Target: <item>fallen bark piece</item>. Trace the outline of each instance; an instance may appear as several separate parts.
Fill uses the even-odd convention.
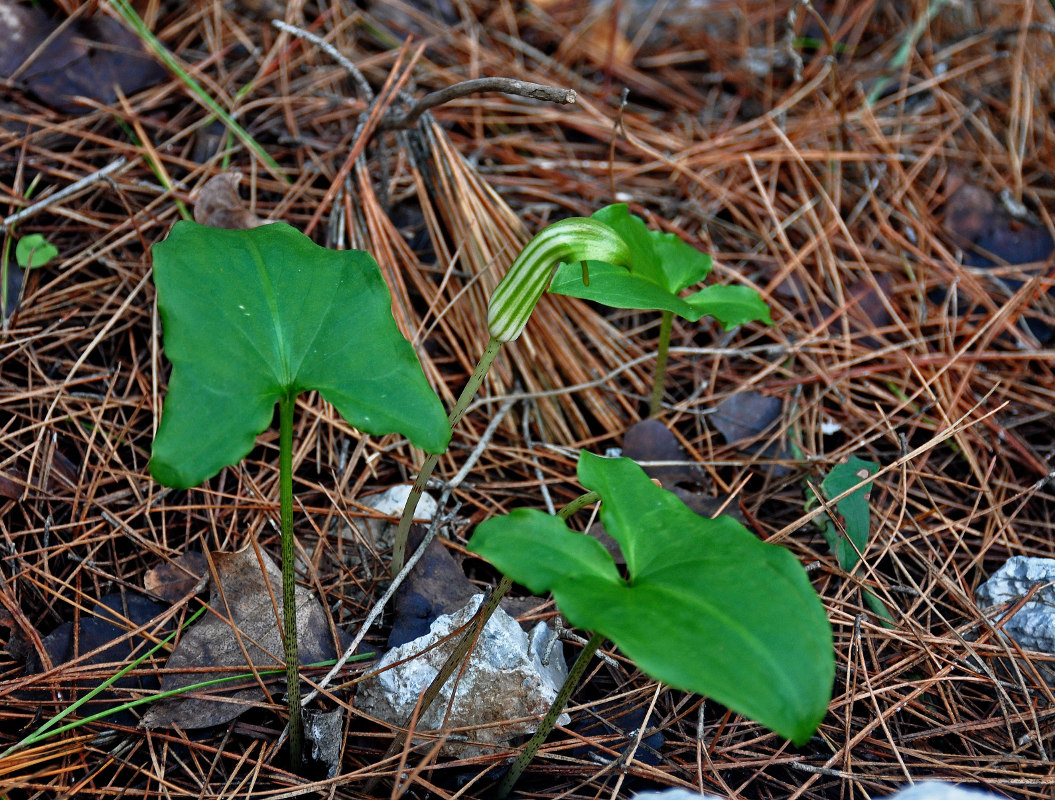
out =
[[[537,720],[507,724],[506,720],[544,716],[568,672],[560,643],[551,649],[547,665],[543,662],[555,633],[544,623],[540,623],[526,635],[515,621],[499,607],[484,628],[462,674],[453,676],[418,723],[418,731],[440,731],[448,736],[440,754],[454,757],[469,758],[493,753],[494,749],[507,747],[516,737],[529,735],[537,729]],[[482,595],[477,595],[455,614],[441,616],[431,625],[429,634],[387,652],[373,677],[359,685],[355,703],[357,709],[392,724],[401,725],[413,711],[422,692],[427,688],[460,637],[452,632],[468,624],[481,605]],[[571,718],[563,713],[557,724],[567,725]],[[452,687],[457,680],[457,686],[452,702]]]
[[[310,746],[311,760],[325,769],[327,778],[333,778],[337,775],[340,764],[341,750],[344,738],[343,709],[338,708],[327,712],[304,709],[305,737]]]

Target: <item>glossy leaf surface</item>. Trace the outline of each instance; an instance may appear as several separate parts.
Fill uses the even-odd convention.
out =
[[[615,204],[601,209],[592,216],[613,229],[630,246],[632,267],[630,271],[602,262],[588,262],[589,284],[584,284],[579,263],[566,263],[559,267],[549,287],[551,292],[582,298],[618,308],[670,311],[690,321],[696,321],[705,315],[712,315],[728,329],[756,319],[771,324],[769,309],[754,290],[740,286],[711,286],[683,299],[680,292],[705,279],[711,270],[711,257],[695,249],[673,234],[650,230],[641,218],[631,214],[625,204]]]
[[[560,610],[574,626],[605,634],[647,674],[676,688],[706,694],[800,744],[809,739],[827,710],[834,673],[832,633],[825,611],[799,562],[785,549],[763,543],[730,516],[707,520],[688,509],[675,495],[656,486],[630,459],[606,459],[582,452],[578,472],[581,484],[602,496],[601,519],[625,555],[629,579],[622,579],[610,556],[596,540],[567,528],[561,521],[539,511],[522,509],[479,525],[468,546],[518,582],[537,593],[552,592]]]
[[[400,433],[425,450],[442,453],[450,437],[444,409],[425,378],[413,348],[400,333],[391,314],[391,295],[372,256],[360,251],[334,251],[319,246],[293,228],[280,222],[248,230],[225,230],[183,221],[176,223],[167,239],[153,247],[155,281],[163,326],[165,354],[173,367],[149,469],[158,482],[181,489],[193,486],[243,458],[253,448],[255,437],[270,425],[278,399],[316,389],[347,421],[370,434]]]

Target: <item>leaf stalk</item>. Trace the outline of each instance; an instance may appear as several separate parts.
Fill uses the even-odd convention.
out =
[[[294,769],[298,769],[302,763],[303,733],[300,696],[299,663],[295,593],[295,546],[293,526],[292,465],[292,435],[295,394],[291,392],[279,400],[280,418],[280,497],[283,615],[283,637],[285,653],[289,722],[290,759]]]
[[[605,639],[601,633],[594,633],[585,646],[571,668],[567,677],[536,732],[527,743],[497,787],[495,797],[501,800],[509,794],[523,772],[533,759],[555,726],[556,722],[582,678],[593,656]]]
[[[397,575],[405,564],[407,543],[414,513],[425,487],[439,460],[439,454],[430,454],[424,461],[407,499],[395,536],[391,569],[393,576]],[[475,396],[502,346],[503,342],[493,337],[488,342],[473,372],[447,418],[451,432],[464,415],[470,403]]]
[[[662,399],[665,391],[666,375],[669,349],[672,331],[673,311],[665,310],[662,315],[658,344],[654,377],[650,402],[649,417],[657,417],[662,409]]]

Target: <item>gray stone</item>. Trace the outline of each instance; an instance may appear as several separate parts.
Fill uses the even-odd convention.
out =
[[[1016,556],[1007,560],[1004,565],[976,590],[976,601],[980,609],[1014,601],[1027,594],[1031,587],[1038,582],[1047,583],[1055,582],[1055,559]],[[1037,592],[1003,627],[1003,631],[1025,649],[1055,654],[1055,586],[1048,585]]]
[[[310,745],[312,760],[325,766],[328,779],[336,776],[339,768],[344,729],[343,722],[343,709],[338,708],[331,711],[325,712],[308,709],[303,710],[305,738]]]
[[[556,645],[547,663],[543,663],[546,648],[556,634],[542,622],[526,635],[514,619],[499,608],[485,627],[461,677],[455,672],[418,724],[418,730],[450,732],[441,754],[466,758],[492,753],[495,747],[505,747],[518,737],[532,734],[538,727],[535,719],[505,725],[506,720],[544,716],[568,673],[561,644]],[[403,725],[461,635],[451,633],[469,622],[481,605],[482,595],[474,597],[459,611],[435,619],[428,634],[387,652],[372,678],[360,684],[355,701],[355,708],[394,725]],[[563,713],[558,724],[566,725],[571,719]],[[451,703],[451,687],[457,679],[457,690]],[[433,644],[447,638],[439,647]]]
[[[363,505],[383,515],[397,518],[396,522],[376,518],[364,517],[356,520],[359,528],[367,534],[367,540],[379,553],[392,549],[396,529],[412,487],[407,484],[394,485],[385,492],[365,497],[361,501]],[[414,515],[415,519],[423,519],[432,520],[437,512],[437,502],[430,494],[423,493],[417,504]],[[346,529],[345,536],[354,535]]]
[[[934,781],[922,781],[890,795],[886,800],[1004,800],[998,796],[972,788],[962,788],[953,784]],[[631,800],[725,800],[727,799],[710,795],[703,795],[680,788],[674,788],[663,791],[636,793]]]

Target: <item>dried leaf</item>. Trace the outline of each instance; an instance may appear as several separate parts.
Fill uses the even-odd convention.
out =
[[[144,589],[149,592],[171,603],[175,603],[188,593],[208,571],[207,560],[201,552],[189,551],[168,562],[163,563],[147,571],[144,577]]]
[[[781,416],[783,408],[783,400],[777,397],[767,396],[755,391],[747,391],[733,394],[720,402],[714,414],[709,417],[709,421],[725,438],[729,444],[756,439],[768,431]]]
[[[747,391],[733,394],[720,402],[714,414],[709,417],[711,423],[725,438],[729,444],[738,444],[741,449],[750,453],[758,453],[763,459],[788,459],[791,453],[786,434],[783,430],[776,439],[766,446],[765,441],[771,438],[783,412],[783,399],[776,397],[767,396],[755,391]],[[772,465],[771,472],[778,476],[786,474],[790,471],[788,467],[781,465]]]
[[[17,74],[17,83],[55,109],[69,113],[88,113],[94,110],[83,98],[106,104],[116,102],[118,89],[124,94],[131,94],[161,81],[166,75],[164,69],[141,49],[139,39],[115,20],[102,14],[80,19],[62,27],[39,9],[8,0],[0,0],[0,23],[4,30],[4,46],[0,50],[0,76],[5,79]]]
[[[976,267],[992,267],[998,263],[1019,264],[1039,262],[1047,260],[1055,246],[1050,233],[1045,227],[1028,224],[1014,218],[1000,207],[995,197],[983,188],[965,183],[951,194],[945,208],[944,227],[964,250],[964,264]]]
[[[439,539],[432,539],[423,556],[396,593],[394,621],[388,641],[388,648],[395,648],[427,634],[433,621],[443,615],[453,613],[463,607],[480,589],[466,577],[461,567]],[[515,618],[537,607],[544,601],[536,597],[517,598],[507,597],[501,601],[501,607],[511,616]],[[412,553],[422,541],[425,530],[420,524],[411,527],[409,545]]]
[[[645,419],[631,426],[624,436],[623,455],[639,463],[649,477],[660,481],[664,488],[671,489],[678,483],[701,484],[704,478],[702,470],[692,462],[688,454],[665,424],[655,419]],[[647,462],[682,462],[677,464],[652,465]]]
[[[212,611],[184,635],[168,660],[162,686],[165,691],[232,675],[240,669],[250,673],[244,653],[248,653],[252,667],[263,669],[281,668],[284,663],[281,629],[275,608],[281,608],[281,571],[265,553],[259,553],[250,545],[237,552],[214,554],[215,573],[220,585],[212,584],[209,604]],[[174,727],[194,729],[227,723],[249,708],[247,704],[264,699],[264,691],[254,681],[252,686],[232,691],[212,690],[205,697],[201,693],[171,701],[163,701],[152,706],[139,725],[145,728]],[[336,658],[336,646],[331,634],[325,610],[307,589],[298,585],[296,593],[299,656],[302,664]]]
[[[1051,233],[1046,227],[1027,223],[1014,217],[1003,208],[991,193],[980,187],[964,182],[951,193],[945,207],[944,226],[946,231],[963,252],[963,263],[969,267],[990,268],[1005,264],[1009,265],[1030,264],[1049,261],[1055,246]],[[995,273],[990,277],[994,297],[999,303],[1022,287],[1026,278],[1037,273],[1036,269],[1022,269],[1022,280]],[[1048,343],[1055,335],[1055,330],[1040,318],[1023,313],[1025,327],[1042,343]],[[1055,295],[1055,291],[1050,291],[1031,301],[1032,310],[1048,316]],[[944,291],[931,293],[936,303],[944,300]]]
[[[247,209],[239,196],[237,187],[242,177],[238,172],[224,172],[209,179],[197,194],[194,210],[194,218],[197,223],[218,228],[243,230],[257,227],[269,223]]]
[[[56,492],[65,487],[77,487],[79,478],[79,468],[59,450],[54,449],[47,467],[43,472],[37,471],[37,479],[46,474],[48,492]],[[29,483],[25,471],[16,466],[0,474],[0,496],[19,501],[28,492],[38,493],[41,491],[38,482]]]
[[[115,641],[124,638],[130,626],[144,625],[164,610],[159,604],[141,595],[129,593],[105,595],[90,611],[83,614],[75,621],[63,622],[43,639],[43,644],[52,666],[57,667],[78,659],[78,666],[122,664],[142,652],[144,637]],[[102,692],[82,707],[82,714],[94,714],[128,699],[127,693],[121,690],[157,690],[158,682],[154,676],[141,670],[117,681],[111,690]],[[80,680],[63,679],[62,697],[67,702],[73,701],[82,693],[96,688],[100,681],[93,677]],[[33,651],[27,659],[26,670],[27,675],[43,671],[39,656]],[[125,725],[134,725],[137,718],[126,710],[110,718],[112,722]],[[30,689],[24,695],[31,699],[50,700],[54,697],[52,690]],[[81,655],[101,648],[98,653],[80,660]],[[165,636],[167,631],[153,631],[158,636]]]

